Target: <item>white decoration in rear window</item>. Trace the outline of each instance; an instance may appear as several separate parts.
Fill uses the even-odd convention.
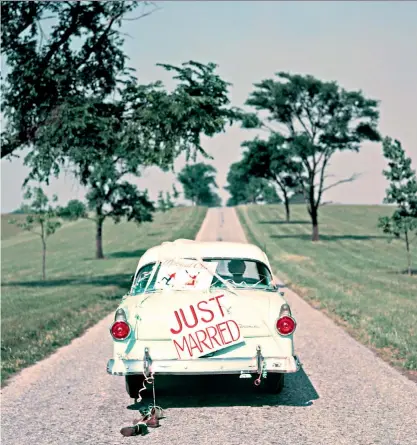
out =
[[[169,260],[162,263],[155,284],[155,289],[191,290],[205,290],[209,289],[215,272],[217,267],[218,262],[205,262],[203,263],[205,267],[195,260],[189,260],[182,259],[178,260]]]

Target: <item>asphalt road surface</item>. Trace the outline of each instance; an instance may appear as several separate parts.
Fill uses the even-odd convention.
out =
[[[252,386],[234,376],[194,378],[177,377],[169,379],[159,377],[155,380],[157,404],[166,409],[160,428],[150,430],[149,435],[124,438],[119,434],[120,428],[129,424],[135,416],[138,406],[133,405],[125,390],[123,377],[110,376],[106,372],[106,363],[113,353],[108,330],[113,314],[100,322],[81,337],[43,361],[23,371],[12,379],[7,387],[2,390],[2,445],[45,444],[107,444],[144,443],[165,445],[230,444],[253,445],[259,444],[300,445],[340,444],[353,445],[371,444],[400,445],[417,444],[417,385],[387,365],[366,348],[358,343],[321,313],[315,310],[290,290],[285,295],[291,305],[298,323],[295,339],[296,352],[304,366],[298,373],[287,376],[286,387],[280,396],[254,394]],[[197,239],[204,240],[245,241],[244,234],[233,209],[210,209]]]

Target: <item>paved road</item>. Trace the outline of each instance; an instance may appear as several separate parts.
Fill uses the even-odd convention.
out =
[[[52,444],[119,444],[142,442],[161,445],[229,444],[250,445],[262,444],[361,445],[369,444],[400,445],[417,444],[417,429],[413,421],[417,418],[417,386],[383,362],[367,349],[359,344],[320,312],[313,309],[292,292],[287,291],[286,296],[299,323],[296,338],[296,349],[303,363],[303,369],[296,374],[288,376],[286,387],[280,396],[260,396],[234,376],[223,378],[198,378],[191,381],[180,377],[173,380],[156,379],[157,402],[166,409],[166,419],[162,420],[162,426],[145,437],[122,438],[118,430],[133,418],[137,407],[132,405],[125,391],[123,378],[106,375],[106,360],[111,356],[111,344],[107,329],[111,320],[111,315],[90,330],[83,336],[40,363],[21,372],[2,392],[2,444],[8,445],[32,443],[37,445]],[[233,209],[211,209],[197,239],[246,241]]]

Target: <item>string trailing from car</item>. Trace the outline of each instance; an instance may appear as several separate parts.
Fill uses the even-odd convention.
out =
[[[147,408],[143,411],[139,410],[141,418],[133,420],[132,425],[127,427],[123,427],[120,431],[123,436],[129,436],[144,435],[148,434],[148,427],[152,428],[156,428],[160,426],[159,420],[165,418],[164,411],[160,406],[156,405],[155,382],[155,375],[150,367],[150,372],[147,376],[144,369],[143,374],[144,378],[143,382],[143,386],[138,392],[138,397],[135,401],[135,403],[141,403],[143,399],[141,393],[143,391],[147,390],[146,384],[152,385],[153,403],[149,404]]]

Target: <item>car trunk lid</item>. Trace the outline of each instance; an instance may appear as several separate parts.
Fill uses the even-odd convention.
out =
[[[182,309],[186,321],[192,325],[195,320],[193,310],[195,311],[195,315],[201,319],[210,316],[208,312],[210,307],[214,313],[217,301],[223,312],[228,319],[236,321],[243,337],[261,337],[270,335],[270,329],[271,323],[269,317],[270,298],[271,294],[265,291],[259,291],[241,290],[237,296],[222,288],[216,292],[174,291],[158,292],[144,296],[135,297],[136,303],[130,311],[129,321],[135,328],[136,340],[171,340],[170,328],[179,326],[174,314]],[[200,301],[208,303],[197,306]]]

